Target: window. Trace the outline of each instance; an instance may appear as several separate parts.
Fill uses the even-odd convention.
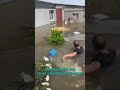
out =
[[[49,10],[50,21],[53,21],[54,19],[54,10]]]
[[[74,13],[73,16],[75,19],[79,19],[79,14],[78,13]]]

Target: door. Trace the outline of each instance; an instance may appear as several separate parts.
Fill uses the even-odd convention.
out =
[[[56,11],[56,17],[57,23],[57,27],[61,27],[62,25],[62,9],[61,8],[57,8]]]

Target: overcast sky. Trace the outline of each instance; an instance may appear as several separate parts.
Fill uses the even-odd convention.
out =
[[[64,4],[77,5],[85,6],[85,0],[42,0],[40,1],[45,1],[50,2],[63,4],[62,3]]]

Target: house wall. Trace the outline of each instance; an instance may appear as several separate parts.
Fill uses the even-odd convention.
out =
[[[35,27],[37,27],[45,25],[50,24],[50,21],[49,10],[54,10],[54,19],[56,22],[56,13],[55,9],[45,9],[39,8],[41,9],[35,9]]]
[[[79,15],[78,17],[79,17],[78,21],[85,21],[85,16],[84,18],[85,14],[85,10],[84,9],[76,8],[65,8],[64,11],[64,15],[65,21],[68,21],[68,18],[73,18],[73,14],[76,13],[80,14]]]
[[[73,17],[73,13],[79,13],[79,21],[82,22],[80,21],[85,21],[85,16],[84,18],[85,14],[85,10],[82,8],[65,8],[62,6],[58,5],[57,4],[56,9],[44,9],[41,8],[37,9],[39,8],[35,9],[35,27],[38,27],[50,24],[50,21],[49,10],[54,10],[54,21],[56,21],[57,23],[56,16],[56,10],[58,8],[62,8],[62,21],[67,21],[69,17]]]

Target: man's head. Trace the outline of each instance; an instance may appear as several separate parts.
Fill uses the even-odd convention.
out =
[[[94,36],[93,40],[92,41],[93,47],[98,51],[106,48],[106,39],[105,41],[104,37],[100,36]]]
[[[73,43],[75,48],[78,47],[79,47],[79,42],[78,41],[74,41],[74,43]]]

